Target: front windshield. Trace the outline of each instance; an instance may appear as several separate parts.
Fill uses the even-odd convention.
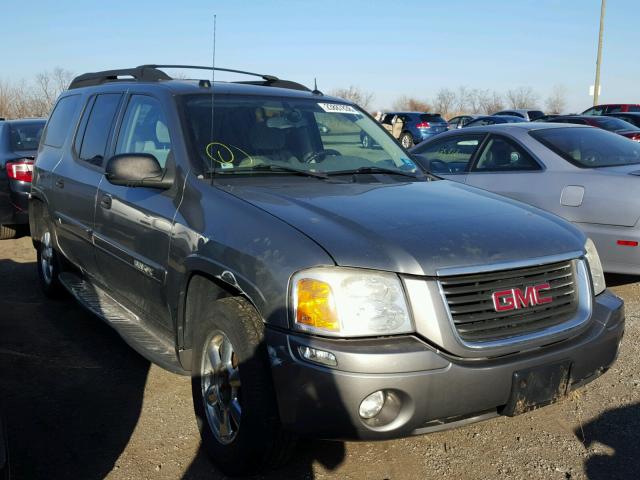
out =
[[[634,164],[640,163],[640,143],[634,141],[620,135],[596,128],[548,128],[531,131],[530,135],[570,162],[582,168],[593,168]]]
[[[205,173],[215,170],[216,174],[277,173],[285,174],[289,170],[327,174],[373,169],[383,169],[403,175],[422,173],[409,156],[384,131],[377,123],[351,105],[326,101],[321,97],[314,99],[276,98],[261,96],[246,96],[216,95],[212,130],[211,95],[199,95],[187,96],[184,104],[186,124],[191,139],[192,154],[201,161]]]

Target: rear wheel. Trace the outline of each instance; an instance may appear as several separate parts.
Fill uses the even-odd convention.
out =
[[[59,255],[54,248],[53,241],[51,233],[47,226],[42,233],[40,240],[37,244],[37,266],[38,274],[42,290],[45,295],[50,298],[59,298],[63,296],[65,291],[59,280],[59,276],[61,272]]]
[[[371,146],[371,139],[367,134],[363,134],[361,138],[361,144],[363,148],[370,148]]]
[[[406,149],[411,148],[414,144],[413,139],[410,133],[405,132],[400,136],[399,140],[402,146]]]
[[[13,226],[4,225],[0,225],[0,240],[12,239],[16,237],[17,235],[17,229]]]
[[[194,337],[192,392],[195,412],[204,448],[216,465],[227,475],[248,475],[280,466],[287,461],[294,444],[294,438],[281,429],[266,348],[264,341],[264,326],[261,318],[252,306],[243,298],[229,297],[211,302],[202,309]]]

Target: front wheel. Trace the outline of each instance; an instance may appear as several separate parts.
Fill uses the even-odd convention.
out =
[[[232,476],[253,474],[280,466],[287,461],[294,444],[293,437],[281,429],[266,347],[264,343],[264,324],[256,311],[244,298],[230,297],[210,302],[202,311],[195,330],[193,363],[192,392],[195,412],[204,448],[216,465],[226,474]]]

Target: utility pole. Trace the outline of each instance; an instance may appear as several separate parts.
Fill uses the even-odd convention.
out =
[[[594,88],[593,103],[595,107],[598,103],[599,98],[600,80],[600,71],[602,52],[603,33],[604,25],[604,21],[606,5],[606,0],[601,0],[601,7],[600,22],[598,44],[596,67],[596,72]]]

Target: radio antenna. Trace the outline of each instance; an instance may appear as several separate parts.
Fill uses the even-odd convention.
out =
[[[215,95],[214,91],[215,79],[215,64],[216,42],[216,13],[213,16],[213,28],[212,63],[211,95],[211,128],[209,144],[214,141],[214,111],[215,113],[214,105]],[[215,176],[216,170],[216,163],[214,159],[212,154],[209,153],[209,149],[207,146],[207,154],[211,161],[211,183],[212,185]]]

